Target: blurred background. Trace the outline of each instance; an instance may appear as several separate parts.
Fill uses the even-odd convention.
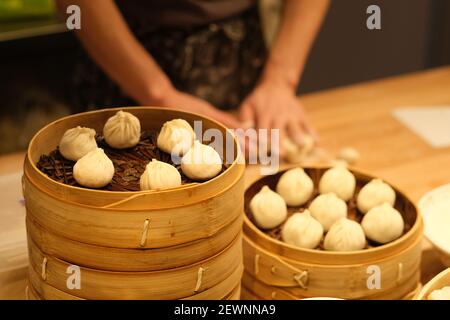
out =
[[[450,64],[450,1],[442,0],[386,0],[382,1],[348,0],[334,0],[332,4],[323,27],[311,53],[299,90],[299,95],[325,89]],[[0,154],[12,152],[25,149],[31,136],[40,128],[50,121],[72,112],[72,107],[66,98],[72,93],[68,81],[73,73],[75,64],[82,50],[74,35],[66,30],[65,25],[58,20],[52,0],[0,0]],[[371,31],[366,28],[366,8],[372,4],[380,5],[382,13],[382,30]]]

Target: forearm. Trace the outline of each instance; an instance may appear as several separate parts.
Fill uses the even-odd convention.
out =
[[[299,82],[310,50],[321,25],[329,5],[329,0],[285,0],[284,4],[282,20],[278,34],[272,47],[262,75],[262,81],[279,81],[287,84],[295,90]]]
[[[125,93],[142,104],[151,103],[158,103],[167,88],[171,87],[170,81],[151,56],[133,35],[113,0],[57,0],[57,4],[60,11],[64,14],[68,5],[75,4],[81,8],[81,30],[77,30],[76,34],[91,57],[105,72],[110,78],[118,84]]]

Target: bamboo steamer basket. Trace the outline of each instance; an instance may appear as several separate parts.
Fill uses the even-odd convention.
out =
[[[84,243],[65,238],[51,232],[47,231],[36,223],[31,217],[27,217],[27,227],[28,237],[34,241],[45,254],[58,258],[67,262],[90,268],[112,271],[128,271],[132,272],[147,271],[154,271],[174,268],[187,265],[204,260],[215,254],[217,250],[223,250],[234,238],[242,229],[243,216],[240,216],[221,231],[207,238],[193,241],[189,243],[169,247],[150,249],[140,249],[108,248]]]
[[[53,291],[53,296],[47,295],[45,300],[83,300],[83,299],[67,294],[56,289],[52,288],[53,289],[46,289]],[[43,300],[39,294],[34,289],[30,283],[26,288],[26,300]],[[239,300],[241,296],[241,284],[239,283],[223,300]]]
[[[394,299],[411,298],[420,285],[421,242],[423,230],[422,220],[414,204],[400,191],[394,187],[397,197],[395,206],[401,213],[405,222],[405,234],[398,239],[390,243],[380,246],[352,252],[334,252],[319,250],[304,249],[293,246],[271,237],[256,227],[250,219],[249,201],[260,190],[263,185],[267,185],[274,191],[278,180],[284,171],[274,175],[264,177],[252,184],[245,193],[244,239],[243,240],[245,273],[243,279],[243,298],[250,298],[255,297],[265,299],[300,299],[314,297],[332,297],[346,299]],[[381,289],[368,289],[367,280],[370,275],[366,269],[373,264],[381,269]],[[329,167],[304,168],[316,187],[322,175]],[[357,180],[356,193],[364,185],[374,178],[370,175],[351,169]]]
[[[434,290],[438,290],[441,289],[446,286],[450,286],[450,268],[447,268],[447,269],[441,272],[428,282],[422,289],[414,298],[414,300],[427,300],[430,293],[431,294]]]
[[[140,118],[142,130],[160,129],[164,122],[181,117],[194,126],[194,121],[201,120],[203,130],[216,128],[230,144],[234,152],[232,162],[220,175],[206,182],[186,184],[169,190],[158,191],[120,192],[88,189],[70,186],[54,181],[37,169],[36,164],[42,154],[47,154],[56,148],[64,132],[68,129],[79,125],[92,128],[101,133],[105,121],[122,108],[106,109],[69,116],[56,121],[41,129],[30,142],[24,165],[23,188],[27,212],[27,227],[30,262],[30,289],[43,299],[79,298],[86,299],[177,299],[201,297],[211,299],[222,299],[236,295],[242,272],[241,234],[243,202],[243,176],[245,165],[236,139],[226,128],[213,120],[194,114],[167,108],[131,107],[125,109]],[[67,292],[66,280],[68,276],[65,272],[69,265],[78,265],[81,269],[82,289],[76,292]],[[224,144],[223,155],[227,156]]]
[[[66,272],[72,264],[50,256],[45,256],[32,240],[28,242],[30,263],[29,270],[31,283],[38,293],[41,289],[41,284],[45,283],[59,290],[84,299],[94,300],[121,299],[135,299],[139,300],[150,299],[183,299],[199,293],[202,298],[217,299],[217,296],[232,290],[240,280],[242,272],[242,248],[241,235],[238,236],[231,245],[222,252],[208,259],[192,265],[160,271],[142,272],[114,272],[80,267],[81,289],[69,289],[67,285],[68,274]],[[223,282],[223,286],[229,285],[229,290],[219,292],[215,287]]]

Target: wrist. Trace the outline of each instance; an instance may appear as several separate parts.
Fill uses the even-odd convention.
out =
[[[267,62],[259,82],[263,85],[267,84],[285,87],[294,92],[296,92],[299,79],[297,72],[293,69],[276,62],[276,61],[269,59]]]
[[[154,81],[148,85],[146,90],[145,90],[144,104],[150,105],[161,106],[165,105],[168,97],[172,95],[176,90],[173,86],[169,79],[165,78],[166,79],[161,79],[157,81]]]

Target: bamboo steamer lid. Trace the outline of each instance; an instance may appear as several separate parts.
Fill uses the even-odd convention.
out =
[[[400,299],[418,288],[420,275],[421,243],[423,228],[422,220],[414,204],[399,189],[394,187],[397,197],[395,206],[402,214],[406,227],[404,235],[391,243],[358,251],[346,252],[336,252],[298,248],[271,237],[256,227],[250,219],[249,201],[260,190],[263,185],[267,185],[274,191],[278,180],[284,171],[275,175],[264,177],[252,184],[247,190],[245,196],[245,207],[247,215],[244,219],[244,262],[246,273],[257,281],[275,290],[283,290],[282,295],[300,298],[323,296],[347,299]],[[369,266],[377,266],[381,272],[381,289],[372,289],[366,284],[369,276],[368,270]],[[317,189],[321,176],[329,167],[309,167],[304,170],[312,179]],[[368,182],[374,178],[370,175],[351,169],[357,180],[356,194]],[[269,293],[261,297],[270,299]],[[244,282],[244,286],[248,292],[249,288]]]

